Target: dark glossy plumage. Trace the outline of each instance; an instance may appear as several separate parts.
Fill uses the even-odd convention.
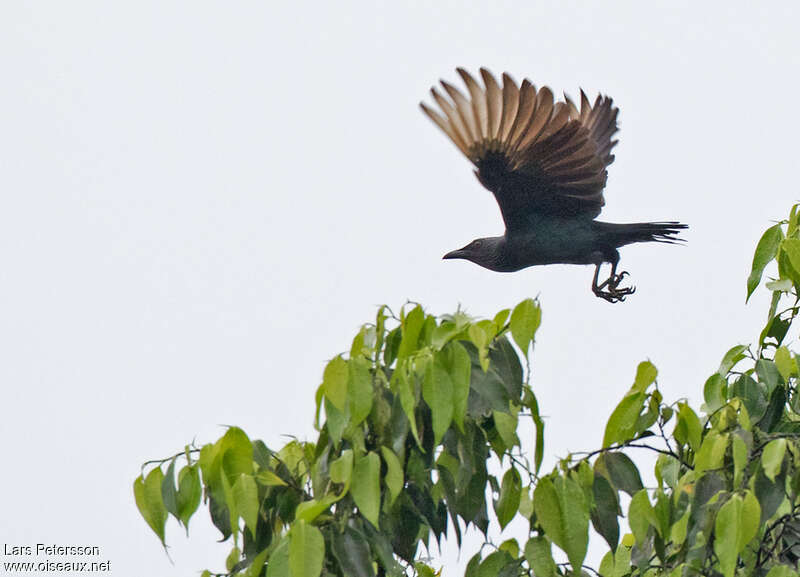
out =
[[[579,110],[566,95],[564,101],[556,102],[550,89],[545,86],[538,90],[527,79],[518,87],[508,74],[502,75],[502,87],[486,69],[480,69],[483,86],[460,67],[458,72],[467,87],[468,97],[447,81],[441,82],[445,95],[434,88],[430,91],[441,113],[422,102],[422,109],[450,138],[475,166],[478,180],[495,195],[506,227],[503,237],[478,239],[461,249],[448,253],[444,258],[465,258],[492,270],[508,272],[534,265],[559,263],[596,265],[593,287],[595,294],[612,302],[621,301],[635,289],[617,286],[626,273],[616,274],[620,246],[636,242],[675,242],[677,233],[687,225],[674,222],[615,224],[595,221],[604,204],[603,190],[607,179],[607,167],[615,160],[611,152],[617,141],[611,139],[617,130],[617,109],[609,97],[598,96],[592,106],[582,90]],[[599,285],[597,279],[602,262],[611,262],[612,270],[608,279]]]

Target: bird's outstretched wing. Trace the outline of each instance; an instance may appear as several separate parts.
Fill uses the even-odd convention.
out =
[[[617,109],[610,98],[598,96],[592,106],[581,90],[580,111],[567,96],[563,102],[554,102],[553,92],[546,86],[538,89],[526,79],[518,86],[508,74],[502,74],[502,88],[489,71],[481,67],[482,87],[464,68],[456,70],[467,85],[468,97],[447,81],[440,81],[446,96],[432,87],[431,93],[441,113],[421,102],[422,110],[438,125],[477,168],[476,174],[481,183],[495,195],[507,228],[511,232],[529,228],[532,216],[539,214],[596,217],[604,204],[602,192],[607,178],[607,167],[614,159],[611,151],[618,141],[610,139],[617,130]]]

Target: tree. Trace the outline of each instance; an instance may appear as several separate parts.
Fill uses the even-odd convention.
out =
[[[276,452],[232,426],[217,442],[186,449],[172,458],[146,463],[133,488],[140,512],[164,545],[165,523],[170,515],[185,527],[203,501],[223,538],[232,542],[225,575],[281,577],[436,575],[434,569],[418,560],[419,547],[448,533],[461,544],[463,527],[474,526],[486,534],[490,523],[489,500],[501,528],[519,514],[530,522],[530,534],[525,544],[512,539],[471,557],[466,577],[589,575],[608,577],[704,576],[800,576],[800,406],[798,358],[783,342],[800,308],[800,233],[797,204],[787,220],[768,228],[757,245],[747,286],[747,298],[760,285],[766,268],[775,261],[777,276],[765,284],[772,296],[767,322],[754,346],[734,345],[703,386],[704,404],[696,411],[684,399],[666,404],[657,386],[657,369],[646,360],[638,365],[632,386],[608,418],[601,448],[561,459],[553,470],[543,474],[544,428],[526,365],[542,315],[538,302],[529,299],[489,320],[473,320],[462,312],[437,318],[417,306],[402,309],[398,317],[382,306],[374,323],[365,325],[354,338],[348,355],[335,357],[327,364],[316,398],[316,442],[291,441]],[[654,469],[655,486],[645,488],[636,460],[641,448],[658,454]],[[610,548],[598,568],[584,566],[590,534],[601,537]],[[516,430],[520,419],[531,419],[537,432],[531,456],[524,453]],[[503,475],[492,475],[486,461],[497,458]],[[619,519],[625,511],[630,532],[622,535]]]

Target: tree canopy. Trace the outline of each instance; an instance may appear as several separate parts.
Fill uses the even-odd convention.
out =
[[[420,561],[420,547],[449,537],[461,544],[464,529],[474,527],[485,534],[495,521],[502,529],[519,515],[529,524],[528,537],[485,546],[469,560],[465,577],[591,575],[607,577],[706,576],[800,577],[800,408],[798,355],[784,343],[800,308],[800,233],[797,204],[787,219],[768,228],[758,243],[747,283],[747,299],[763,282],[765,271],[775,269],[764,285],[772,294],[766,323],[753,345],[735,344],[702,386],[703,405],[693,408],[685,398],[666,402],[658,387],[656,366],[645,360],[637,365],[632,385],[609,416],[600,445],[560,459],[552,471],[542,471],[545,431],[527,364],[543,314],[537,301],[529,299],[488,319],[476,320],[461,312],[436,317],[417,305],[405,305],[396,315],[385,305],[356,335],[347,354],[334,357],[326,366],[316,397],[315,425],[319,436],[313,441],[292,440],[281,448],[270,448],[233,426],[217,441],[200,446],[190,445],[173,457],[146,463],[133,486],[137,508],[165,547],[165,525],[170,516],[185,528],[203,503],[223,539],[232,543],[223,574],[253,577],[361,577],[415,575],[431,577],[445,570]],[[585,565],[589,539],[602,539],[609,549],[597,568]],[[641,448],[657,454],[650,487],[642,482]],[[536,433],[532,443],[521,443],[518,425],[529,418]]]

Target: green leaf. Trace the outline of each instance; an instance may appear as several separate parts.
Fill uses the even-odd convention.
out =
[[[289,552],[290,538],[287,533],[281,540],[270,556],[267,565],[266,577],[290,577],[289,560]],[[293,575],[292,577],[297,577]]]
[[[601,561],[600,565],[598,569],[598,574],[602,577],[612,577],[614,574],[614,559],[613,550],[607,552],[603,557]]]
[[[782,260],[781,257],[788,257],[788,263],[782,261],[783,266],[779,266],[779,271],[782,278],[788,276],[793,282],[796,285],[800,284],[800,239],[790,238],[784,238],[780,244],[781,254],[778,261]]]
[[[236,507],[236,501],[233,492],[233,488],[226,475],[222,475],[222,494],[224,499],[223,502],[227,508],[228,514],[228,522],[234,537],[234,543],[236,543],[238,538],[239,530],[238,519],[239,521],[239,513]]]
[[[347,424],[346,415],[336,407],[326,396],[324,402],[326,417],[325,426],[335,446],[338,446],[341,440]]]
[[[595,474],[593,484],[593,495],[595,507],[592,511],[591,517],[592,523],[596,531],[605,539],[612,551],[616,550],[619,540],[619,531],[618,512],[619,508],[618,495],[606,478],[599,474]]]
[[[349,402],[350,414],[350,420],[352,425],[358,425],[368,416],[371,410],[373,401],[373,395],[372,378],[369,370],[370,366],[370,362],[363,357],[351,358],[347,364],[349,368],[349,378],[347,386],[347,394]]]
[[[228,480],[232,485],[237,480],[240,474],[251,474],[253,471],[253,445],[245,433],[240,429],[236,427],[230,427],[226,432],[222,439],[221,449],[222,463],[222,470],[228,476]]]
[[[250,529],[251,535],[255,538],[259,511],[258,490],[254,478],[250,475],[241,474],[239,478],[233,486],[232,491],[236,509],[244,520],[246,527]]]
[[[384,480],[386,486],[389,492],[389,504],[393,503],[402,490],[404,485],[404,474],[402,466],[398,458],[392,450],[387,447],[381,446],[381,453],[387,468]]]
[[[258,554],[253,560],[245,575],[248,577],[260,577],[268,555],[269,551],[265,549]]]
[[[287,486],[287,483],[274,472],[266,469],[265,469],[258,472],[255,477],[258,482],[262,485],[270,487],[271,486]]]
[[[503,309],[497,313],[492,320],[495,325],[500,328],[504,327],[512,310],[509,309]]]
[[[743,498],[741,512],[741,530],[738,535],[737,544],[739,551],[743,551],[746,546],[757,534],[760,526],[760,517],[761,513],[759,501],[753,493],[748,490]]]
[[[235,482],[241,473],[251,474],[253,470],[254,449],[253,445],[245,433],[238,427],[229,427],[221,439],[212,445],[207,445],[202,448],[198,462],[203,474],[203,478],[209,493],[217,501],[221,502],[225,500],[222,481],[224,476],[230,486]]]
[[[508,565],[515,562],[507,552],[498,550],[492,553],[483,560],[478,570],[477,577],[500,577],[503,573],[503,569]],[[513,574],[516,575],[517,571]]]
[[[733,383],[733,395],[741,399],[744,404],[750,418],[757,421],[764,415],[768,404],[765,388],[754,380],[750,375],[743,374]]]
[[[523,397],[523,404],[531,410],[531,416],[535,426],[535,448],[534,452],[535,472],[538,473],[542,464],[544,452],[544,422],[540,415],[539,410],[538,401],[535,395],[529,386],[525,385]]]
[[[775,351],[774,360],[776,367],[785,381],[788,381],[789,377],[798,375],[798,367],[795,359],[787,348],[782,346]]]
[[[348,577],[373,577],[375,573],[373,567],[369,544],[364,535],[350,527],[345,527],[343,533],[334,532],[332,538],[332,552],[339,564],[342,574]]]
[[[314,526],[302,520],[298,520],[292,524],[289,535],[288,562],[291,577],[317,577],[321,574],[325,553],[325,543],[321,532]]]
[[[612,413],[607,423],[604,435],[603,444],[603,448],[607,448],[616,443],[622,443],[630,439],[635,429],[635,424],[638,417],[643,408],[646,394],[641,392],[632,392],[625,396]]]
[[[519,557],[519,545],[516,539],[512,539],[505,540],[498,548],[498,550],[507,552],[513,559]]]
[[[529,539],[525,546],[524,554],[528,564],[536,577],[556,577],[558,574],[557,568],[553,558],[550,543],[546,538],[540,536]]]
[[[770,394],[781,382],[782,378],[775,363],[765,358],[760,358],[756,363],[756,372],[761,383],[766,385]]]
[[[748,448],[744,440],[737,435],[734,435],[732,441],[732,453],[734,464],[734,488],[738,488],[741,483],[743,473],[748,463],[749,453]]]
[[[161,488],[162,494],[162,501],[167,511],[177,518],[178,518],[177,501],[177,491],[175,485],[175,464],[177,457],[174,457],[170,462],[167,471],[162,480]]]
[[[191,466],[187,465],[182,468],[178,475],[178,484],[177,503],[178,517],[188,531],[188,524],[191,517],[196,511],[200,503],[202,495],[202,487],[198,470],[196,466]]]
[[[141,475],[135,480],[133,488],[136,505],[141,515],[159,538],[163,546],[165,546],[165,526],[168,514],[162,498],[162,483],[164,475],[160,468],[156,467],[144,479]]]
[[[706,412],[710,413],[716,411],[726,403],[727,399],[727,383],[725,379],[717,373],[710,376],[705,383],[703,393],[704,391],[705,408]]]
[[[798,577],[799,573],[786,565],[774,565],[768,572],[765,577]]]
[[[643,488],[641,477],[637,467],[629,457],[622,452],[614,451],[601,454],[595,462],[595,470],[601,474],[605,471],[609,479],[614,487],[627,493],[632,496]]]
[[[624,577],[631,574],[631,551],[629,547],[620,547],[615,551],[610,551],[604,556],[599,569],[599,574],[603,577]],[[648,577],[653,577],[650,572],[644,573]]]
[[[390,366],[396,361],[400,343],[402,338],[402,331],[401,327],[397,327],[386,335],[386,340],[383,355],[384,363],[386,367]]]
[[[765,283],[766,288],[771,291],[785,292],[789,292],[793,287],[791,279],[782,279],[780,280],[770,281]]]
[[[534,492],[534,510],[538,520],[548,537],[565,552],[574,571],[579,572],[587,551],[588,539],[589,512],[582,488],[576,482],[569,478],[558,477],[554,478],[544,477],[539,481]]]
[[[590,511],[594,506],[593,486],[594,484],[595,473],[587,460],[581,460],[574,469],[569,471],[569,476],[579,484],[583,490],[586,503]]]
[[[780,224],[776,224],[765,231],[762,236],[757,245],[752,264],[751,272],[747,280],[747,301],[760,282],[764,269],[768,263],[774,259],[777,253],[780,244],[783,237],[783,233]]]
[[[322,403],[324,396],[324,391],[323,386],[324,385],[320,384],[315,393],[315,410],[314,425],[315,429],[320,430],[320,419]]]
[[[776,386],[772,391],[763,417],[757,422],[757,426],[762,430],[766,432],[772,432],[773,428],[777,426],[785,410],[786,398],[786,389],[782,386]]]
[[[787,442],[785,438],[780,438],[771,441],[764,447],[761,458],[761,461],[764,473],[770,480],[774,482],[776,477],[780,471],[782,466],[786,450]]]
[[[775,482],[769,480],[760,467],[755,476],[755,480],[753,484],[753,489],[762,509],[762,517],[761,522],[766,523],[785,502],[787,502],[786,492],[785,475],[779,474]]]
[[[529,519],[533,513],[533,502],[530,493],[530,487],[526,487],[521,490],[520,497],[519,512],[524,518]]]
[[[440,355],[436,355],[433,362],[428,364],[422,387],[423,398],[431,410],[434,439],[434,444],[438,445],[453,420],[453,412],[454,384]]]
[[[354,338],[352,342],[350,352],[349,354],[350,360],[363,355],[365,351],[365,335],[367,328],[366,326],[362,326],[358,333]]]
[[[451,378],[453,387],[453,421],[462,433],[464,429],[463,421],[467,411],[471,371],[471,361],[469,355],[463,345],[458,342],[452,342],[444,349],[443,354],[437,355],[437,359],[441,358],[445,369]]]
[[[644,392],[650,384],[654,382],[657,376],[658,372],[655,366],[649,361],[643,361],[638,365],[635,380],[632,388],[639,392]]]
[[[262,440],[256,440],[252,442],[253,452],[253,461],[257,464],[259,469],[271,469],[272,466],[274,453],[266,446]]]
[[[380,458],[375,452],[371,452],[366,455],[356,458],[354,466],[350,492],[361,514],[377,528],[380,508]]]
[[[655,473],[659,488],[664,482],[669,487],[674,489],[677,483],[680,471],[680,462],[675,458],[664,454],[660,454],[657,460],[655,468]]]
[[[653,506],[654,526],[661,537],[668,537],[670,529],[670,518],[672,506],[670,499],[664,492],[658,491],[655,496],[655,503]]]
[[[347,449],[342,451],[341,456],[331,463],[329,467],[329,473],[331,480],[335,483],[347,485],[350,483],[353,467],[354,457],[352,449]]]
[[[740,360],[744,358],[748,347],[745,345],[738,345],[733,347],[725,353],[718,369],[717,374],[721,377],[726,377],[728,373]]]
[[[314,521],[320,514],[329,509],[331,505],[339,500],[344,495],[344,491],[342,495],[327,494],[320,499],[313,499],[300,503],[297,507],[295,513],[295,518],[310,523]]]
[[[728,434],[717,434],[712,432],[707,435],[695,457],[695,472],[698,473],[708,470],[718,469],[722,467],[725,453],[728,445],[729,438]]]
[[[420,333],[424,322],[424,312],[421,306],[417,305],[403,318],[402,327],[402,337],[397,355],[398,361],[407,357],[412,353],[417,350]]]
[[[431,343],[435,350],[440,350],[457,335],[461,332],[462,328],[458,326],[454,323],[449,321],[444,321],[434,329],[431,338]]]
[[[385,311],[388,307],[384,305],[379,307],[376,317],[375,327],[376,341],[374,349],[375,351],[375,357],[376,363],[384,344],[384,342],[386,335],[385,325],[386,315]]]
[[[519,472],[512,466],[504,475],[502,480],[499,497],[494,506],[498,521],[503,530],[516,514],[519,508],[521,492],[521,478]]]
[[[464,577],[477,577],[479,568],[481,560],[481,555],[480,551],[474,555],[470,559],[465,570]]]
[[[691,449],[697,451],[700,446],[703,428],[695,412],[685,403],[678,403],[678,414],[677,421],[674,433],[675,438],[682,444],[688,444]]]
[[[341,356],[337,356],[328,363],[324,371],[322,384],[325,396],[335,408],[342,412],[345,410],[347,398],[348,378],[348,368],[347,363]]]
[[[673,524],[671,528],[669,537],[676,546],[680,546],[685,541],[687,533],[688,523],[690,515],[690,511],[687,509],[680,519]]]
[[[722,573],[726,577],[733,577],[739,554],[756,534],[759,528],[760,508],[758,501],[752,493],[748,492],[744,499],[738,495],[733,495],[718,511],[715,522],[715,528],[714,551],[717,555]]]
[[[514,309],[511,315],[510,324],[511,333],[514,340],[527,359],[531,341],[533,341],[535,334],[541,323],[541,309],[534,299],[526,299],[518,304]]]
[[[241,558],[241,550],[235,545],[230,552],[226,559],[225,565],[228,571],[232,571],[233,567],[234,567],[240,562]]]
[[[518,423],[518,413],[515,409],[510,413],[499,411],[492,411],[495,427],[506,449],[509,450],[520,444],[519,438],[517,436],[516,431]]]
[[[636,540],[636,543],[640,545],[644,543],[647,537],[648,528],[654,524],[655,516],[646,489],[642,489],[633,496],[629,505],[628,522]]]
[[[408,420],[413,435],[418,445],[421,445],[416,422],[416,413],[415,415],[416,403],[415,386],[407,372],[405,363],[395,369],[391,379],[392,391],[399,397],[401,406]]]
[[[490,361],[488,355],[489,344],[494,334],[493,325],[490,321],[481,321],[471,325],[468,330],[468,334],[470,339],[478,350],[479,363],[484,373],[488,370]]]

